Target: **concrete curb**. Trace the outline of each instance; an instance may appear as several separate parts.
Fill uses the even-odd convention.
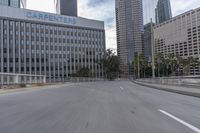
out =
[[[189,92],[187,91],[183,91],[172,89],[171,89],[164,87],[161,88],[153,85],[152,83],[152,85],[148,84],[149,85],[145,84],[141,83],[142,82],[132,81],[133,82],[139,85],[152,88],[154,89],[161,90],[169,92],[176,93],[184,95],[191,96],[195,97],[200,98],[200,93]]]

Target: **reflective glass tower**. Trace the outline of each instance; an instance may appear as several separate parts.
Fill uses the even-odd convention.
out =
[[[0,0],[0,5],[11,6],[12,7],[16,7],[21,8],[19,7],[25,8],[26,6],[26,0]]]
[[[152,18],[152,21],[155,22],[156,22],[155,17],[156,19],[155,11],[158,0],[143,0],[143,9],[144,23],[145,24],[149,23],[151,18]]]
[[[158,0],[157,6],[155,11],[156,15],[155,13],[156,17],[156,21],[157,25],[159,23],[161,23],[172,18],[172,14],[170,0]]]
[[[151,41],[151,18],[153,22],[153,26],[155,24],[156,20],[156,16],[155,11],[157,4],[158,0],[143,0],[143,8],[144,24],[144,54],[147,60],[148,59],[150,62],[152,54],[150,53],[152,53],[151,50],[151,44],[152,46]]]
[[[76,18],[77,14],[77,0],[55,0],[55,3],[56,13],[63,15],[71,16],[75,16]]]
[[[116,15],[117,35],[117,49],[118,55],[120,59],[120,66],[122,73],[123,76],[128,76],[133,74],[133,68],[132,64],[134,60],[135,54],[139,53],[139,54],[143,53],[143,21],[142,4],[142,0],[116,0]]]

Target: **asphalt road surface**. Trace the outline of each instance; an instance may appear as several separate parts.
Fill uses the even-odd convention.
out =
[[[82,83],[53,87],[45,89],[21,92],[0,95],[0,133],[200,133],[200,99],[198,98],[188,96],[157,90],[146,87],[140,86],[128,81],[118,81],[114,82],[104,82]]]

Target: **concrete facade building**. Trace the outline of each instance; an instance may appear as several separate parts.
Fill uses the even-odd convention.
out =
[[[161,23],[168,20],[172,18],[172,16],[171,5],[170,0],[158,0],[157,6],[155,10],[156,20],[156,24]]]
[[[55,4],[56,12],[57,13],[62,15],[73,16],[77,17],[77,12],[78,14],[77,9],[77,0],[55,0]]]
[[[65,16],[29,10],[9,7],[7,6],[0,6],[0,72],[9,73],[27,74],[38,75],[46,75],[47,79],[47,82],[66,81],[72,74],[76,73],[79,69],[84,67],[89,68],[92,72],[94,77],[101,77],[103,74],[103,69],[97,62],[102,59],[105,49],[105,37],[104,22],[92,20],[76,17]]]
[[[143,53],[143,27],[143,19],[142,4],[142,0],[116,0],[116,14],[117,34],[117,52],[119,56],[120,60],[120,67],[122,71],[122,75],[126,76],[131,75],[133,74],[133,70],[132,63],[134,59],[135,54],[139,53]]]
[[[181,57],[185,58],[191,56],[200,58],[200,8],[197,9],[193,10],[192,10],[177,16],[169,20],[155,26],[154,29],[155,49],[156,53],[161,53],[165,55],[172,54],[178,55]],[[199,72],[199,68],[195,68],[197,69],[191,74],[200,74]]]

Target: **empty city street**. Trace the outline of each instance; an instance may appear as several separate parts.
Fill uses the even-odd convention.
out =
[[[141,86],[128,81],[117,81],[109,82],[104,82],[77,83],[47,87],[44,89],[10,93],[0,95],[0,133],[200,133],[200,99],[194,97],[177,94]]]

